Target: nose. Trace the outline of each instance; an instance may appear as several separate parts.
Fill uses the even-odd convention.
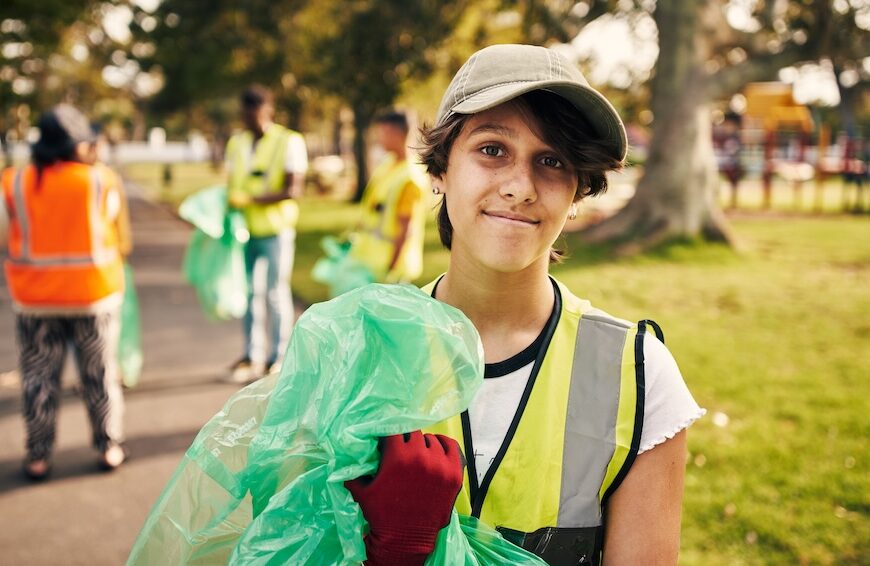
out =
[[[502,197],[514,201],[524,203],[531,203],[535,201],[537,197],[537,192],[535,184],[534,171],[530,165],[515,164],[510,170],[500,184],[499,192]]]

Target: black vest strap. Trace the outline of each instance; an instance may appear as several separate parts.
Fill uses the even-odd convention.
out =
[[[646,319],[639,322],[638,324],[644,324],[650,326],[653,330],[657,338],[663,343],[665,343],[665,340],[663,332],[660,326],[654,320]]]

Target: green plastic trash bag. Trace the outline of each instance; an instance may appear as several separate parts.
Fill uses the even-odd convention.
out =
[[[503,565],[546,566],[546,561],[507,541],[494,529],[473,517],[453,513],[449,527],[442,530],[439,534],[435,550],[426,561],[426,566],[446,565],[488,566]]]
[[[184,277],[195,289],[202,308],[210,318],[218,320],[241,318],[246,313],[248,288],[245,265],[244,246],[249,236],[242,213],[227,207],[225,187],[219,186],[202,190],[183,200],[178,213],[195,227],[186,251],[183,264]]]
[[[125,287],[121,311],[121,317],[120,334],[117,355],[123,384],[129,388],[133,387],[138,383],[143,363],[143,357],[141,343],[141,332],[140,311],[135,287],[133,270],[129,263],[124,263],[124,272]]]
[[[295,326],[280,376],[267,377],[239,391],[201,430],[151,512],[131,552],[127,564],[283,564],[306,565],[359,564],[365,557],[363,538],[366,526],[359,507],[344,486],[344,481],[377,471],[378,463],[377,438],[423,428],[465,410],[482,382],[483,358],[478,334],[463,313],[409,286],[369,285],[307,309]],[[504,540],[492,530],[454,516],[439,536],[438,546],[429,563],[447,565],[544,564],[540,560]]]
[[[332,298],[365,285],[375,282],[374,275],[365,265],[350,256],[350,242],[341,242],[330,236],[323,238],[320,245],[326,256],[317,260],[312,270],[312,279],[326,285],[329,289],[329,296]]]
[[[224,219],[229,209],[227,202],[227,189],[225,185],[217,185],[202,189],[184,199],[179,207],[178,212],[182,218],[210,237],[219,240],[224,234]]]

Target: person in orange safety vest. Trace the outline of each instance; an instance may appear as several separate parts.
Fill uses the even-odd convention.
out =
[[[107,174],[107,169],[87,164],[95,137],[89,121],[78,109],[63,103],[46,112],[38,122],[40,138],[32,147],[32,163],[23,167],[6,169],[2,174],[3,204],[8,216],[8,256],[4,269],[16,316],[16,329],[20,349],[19,362],[27,440],[24,473],[32,479],[44,479],[50,470],[62,373],[68,344],[74,349],[86,404],[93,431],[93,444],[100,454],[98,464],[109,471],[125,461],[122,424],[123,400],[116,359],[119,312],[124,284],[117,220],[122,204],[116,176]]]

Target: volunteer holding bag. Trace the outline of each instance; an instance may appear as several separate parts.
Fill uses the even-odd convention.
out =
[[[360,478],[347,484],[371,527],[365,539],[369,564],[424,564],[452,507],[498,528],[505,538],[555,564],[675,564],[678,556],[687,426],[705,413],[692,398],[654,322],[632,324],[593,308],[550,276],[547,269],[561,255],[552,248],[568,218],[574,218],[579,201],[606,190],[606,172],[621,168],[626,152],[625,130],[617,113],[568,60],[546,48],[522,45],[497,45],[476,52],[458,72],[442,99],[435,125],[424,132],[422,158],[431,177],[433,192],[444,196],[438,216],[441,241],[451,252],[448,272],[425,288],[435,298],[460,309],[474,324],[481,337],[486,361],[484,384],[466,412],[435,427],[427,436],[417,432],[384,439],[380,467],[374,478]],[[464,474],[456,451],[461,447],[469,462]]]
[[[245,244],[245,260],[248,282],[248,306],[243,322],[245,346],[243,354],[231,367],[230,381],[246,383],[279,370],[294,319],[290,282],[295,251],[295,230],[299,209],[295,200],[301,196],[308,164],[306,142],[301,134],[273,122],[274,100],[270,90],[254,84],[244,91],[240,97],[242,118],[246,129],[232,136],[226,147],[226,161],[228,172],[228,204],[243,213],[251,237]],[[255,266],[262,261],[266,267],[266,309],[268,313],[268,351],[264,360],[255,359],[261,349],[259,337],[266,325],[265,316],[255,295]]]

